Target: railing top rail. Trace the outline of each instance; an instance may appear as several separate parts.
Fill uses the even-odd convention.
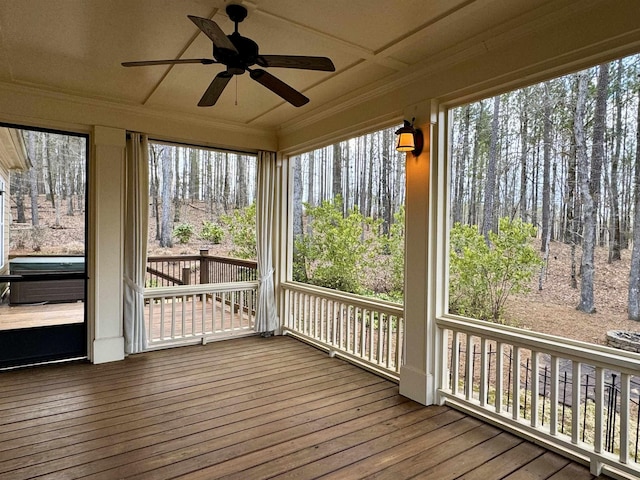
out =
[[[373,298],[360,296],[355,294],[334,290],[323,287],[309,285],[297,282],[286,282],[282,284],[283,288],[293,291],[317,295],[334,300],[354,304],[361,307],[382,312],[401,317],[404,315],[404,305]]]
[[[253,260],[239,259],[231,257],[218,256],[214,255],[204,254],[200,257],[213,260],[217,263],[221,263],[252,268],[257,268],[257,261]]]
[[[166,297],[205,294],[210,293],[242,291],[258,288],[258,281],[244,281],[242,282],[234,282],[210,284],[186,285],[168,286],[162,287],[146,288],[144,292],[144,298],[149,299],[149,298]]]
[[[525,347],[535,351],[578,361],[587,364],[594,364],[633,375],[637,375],[640,370],[640,354],[588,343],[536,332],[528,332],[517,328],[494,324],[487,322],[459,317],[450,316],[437,319],[437,326],[493,340]]]
[[[240,266],[251,268],[257,268],[257,261],[253,260],[239,259],[231,257],[212,255],[204,253],[200,254],[180,255],[155,255],[147,257],[147,262],[179,261],[197,261],[203,258],[214,261],[218,263]]]
[[[173,261],[195,261],[200,259],[200,255],[156,255],[147,257],[147,262],[152,262]]]

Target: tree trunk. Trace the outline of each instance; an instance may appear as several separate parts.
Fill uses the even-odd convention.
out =
[[[610,223],[609,250],[608,263],[621,260],[621,241],[620,218],[620,198],[618,186],[618,172],[621,150],[621,145],[623,133],[622,124],[622,103],[621,94],[622,72],[623,67],[621,59],[617,63],[617,67],[614,91],[616,114],[614,150],[611,161],[610,214]]]
[[[231,164],[230,159],[228,153],[224,154],[225,160],[223,191],[223,202],[225,214],[229,212],[229,208],[231,205],[230,192],[231,194],[231,180],[230,176]]]
[[[392,221],[392,209],[391,188],[389,180],[391,170],[390,146],[392,142],[390,137],[392,133],[388,130],[384,130],[382,134],[380,185],[381,193],[380,197],[381,205],[381,213],[382,223],[381,227],[383,236],[388,238],[390,233],[390,228]]]
[[[552,112],[550,82],[546,82],[544,88],[545,97],[543,111],[543,177],[542,212],[542,234],[541,251],[545,253],[545,261],[548,256],[551,225],[551,133],[552,125],[551,118]]]
[[[487,166],[484,197],[482,233],[487,243],[489,242],[489,232],[494,229],[494,210],[496,183],[497,165],[497,152],[499,128],[500,100],[499,95],[494,98],[494,108],[491,129],[491,133],[488,162]]]
[[[640,321],[640,148],[637,147],[640,145],[640,85],[637,93],[638,101],[636,123],[636,148],[634,170],[634,203],[635,207],[633,225],[633,243],[629,276],[628,299],[628,318],[631,320]]]
[[[520,217],[522,221],[527,221],[528,217],[527,206],[527,157],[529,140],[528,138],[529,134],[528,129],[529,118],[528,114],[529,110],[529,101],[528,88],[524,88],[523,93],[525,96],[522,104],[520,122],[520,139],[521,143],[520,166],[520,192],[519,205]]]
[[[56,180],[56,175],[54,170],[54,166],[51,160],[52,155],[51,148],[51,143],[52,139],[50,137],[46,137],[46,141],[43,145],[44,158],[47,166],[47,180],[51,204],[54,210],[55,220],[54,227],[60,227],[60,218],[59,205],[57,201]]]
[[[346,203],[347,203],[343,195],[343,187],[342,183],[343,179],[342,172],[343,174],[342,157],[342,148],[339,142],[332,145],[332,155],[333,161],[332,168],[333,172],[332,185],[332,195],[334,199],[340,197],[343,211],[343,216],[345,216]]]
[[[162,168],[161,203],[160,235],[159,244],[162,247],[170,248],[173,246],[172,235],[171,209],[172,199],[172,183],[173,179],[172,164],[172,160],[166,148],[162,148],[160,155],[160,159]]]
[[[38,170],[39,168],[37,160],[39,156],[37,152],[38,148],[38,136],[41,135],[34,132],[29,132],[28,135],[29,140],[28,144],[29,156],[32,162],[32,167],[29,171],[31,208],[31,212],[32,226],[35,227],[39,226],[38,185]]]
[[[247,182],[247,172],[246,159],[244,156],[238,155],[237,158],[238,174],[236,202],[236,208],[243,208],[248,205]]]
[[[173,159],[174,165],[175,183],[174,181],[175,189],[173,199],[174,207],[173,211],[174,215],[173,220],[174,225],[179,223],[181,219],[181,206],[182,204],[181,197],[184,197],[184,194],[186,182],[183,181],[181,185],[180,172],[180,160],[179,158],[180,154],[176,148],[170,148]],[[186,176],[183,173],[183,180]],[[181,196],[180,190],[182,190],[182,194]]]
[[[11,193],[15,201],[16,207],[16,223],[26,223],[25,211],[24,204],[24,180],[22,172],[16,172],[12,174],[11,179],[12,186],[11,187]]]
[[[189,196],[191,200],[200,200],[200,186],[201,182],[200,173],[200,163],[197,157],[197,149],[193,148],[188,149],[190,159]]]
[[[608,80],[609,76],[609,63],[600,65],[599,70],[598,81],[596,89],[596,100],[594,112],[592,153],[590,185],[592,198],[594,203],[594,212],[596,224],[598,223],[600,209],[601,205],[602,187],[602,169],[604,161],[605,133],[607,109]],[[603,245],[603,236],[601,235],[603,228],[596,229],[597,240],[599,244]]]
[[[578,74],[578,90],[574,123],[574,134],[576,147],[578,176],[581,196],[582,196],[584,233],[582,242],[583,248],[581,267],[581,286],[580,301],[576,309],[588,313],[595,313],[594,290],[594,252],[596,237],[596,216],[597,212],[590,187],[589,170],[584,130],[586,97],[587,97],[587,78],[585,72]]]
[[[453,202],[453,224],[459,223],[463,223],[464,189],[464,180],[466,176],[466,166],[469,161],[470,147],[470,127],[471,105],[467,104],[462,110],[463,122],[462,127],[462,151],[457,162],[455,191]]]
[[[478,190],[478,175],[480,160],[480,139],[483,126],[484,104],[482,100],[479,103],[479,110],[475,129],[473,155],[471,169],[471,182],[470,202],[468,220],[468,224],[472,225],[476,225],[478,220],[478,199],[479,195]]]

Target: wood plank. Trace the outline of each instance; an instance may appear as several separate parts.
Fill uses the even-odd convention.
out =
[[[422,432],[421,436],[410,439],[405,442],[400,442],[388,448],[381,448],[372,455],[362,458],[352,457],[350,465],[333,471],[322,478],[329,479],[340,479],[368,477],[388,467],[406,462],[424,450],[433,448],[450,438],[455,437],[480,426],[481,422],[469,417],[462,417],[453,422],[447,423],[431,431]],[[308,468],[315,468],[314,465]]]
[[[225,477],[229,479],[243,479],[245,474],[251,479],[270,478],[281,478],[293,476],[300,478],[316,478],[396,445],[455,422],[464,417],[462,413],[440,407],[430,407],[403,415],[381,425],[375,425],[329,441],[300,450],[294,453],[265,462],[254,467]]]
[[[454,453],[458,454],[467,450],[499,434],[500,430],[488,424],[482,424],[448,440],[440,443],[436,446],[426,449],[401,464],[394,465],[370,476],[371,479],[386,480],[393,480],[406,479],[421,475],[429,469],[449,459]]]
[[[539,478],[582,480],[585,469],[450,408],[441,406],[424,407],[399,395],[397,385],[288,337],[249,337],[200,346],[185,347],[130,356],[125,361],[98,365],[83,363],[46,366],[0,373],[0,480],[85,478],[111,480],[117,478],[149,479],[180,478],[198,479],[321,478],[455,478]]]
[[[420,473],[420,476],[426,478],[436,478],[440,480],[456,479],[461,475],[467,472],[472,471],[489,460],[498,456],[522,442],[521,440],[516,437],[505,432],[489,439],[474,447],[459,454],[454,455],[442,462]]]
[[[73,302],[71,303],[60,303],[17,305],[0,305],[0,330],[8,330],[26,328],[31,328],[41,326],[49,326],[84,322],[84,302]]]
[[[593,479],[594,477],[590,472],[588,467],[574,463],[570,463],[553,475],[547,480],[565,480],[588,479]]]
[[[546,452],[517,470],[505,478],[505,480],[538,480],[545,479],[561,470],[563,468],[571,462],[569,460],[554,453],[550,452]]]
[[[499,456],[489,461],[475,469],[461,476],[459,480],[486,480],[493,477],[498,478],[503,478],[541,455],[546,451],[543,448],[528,442],[523,442]]]

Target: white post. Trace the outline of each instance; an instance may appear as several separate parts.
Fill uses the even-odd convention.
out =
[[[416,118],[414,126],[422,130],[424,141],[422,153],[417,157],[409,152],[406,157],[405,247],[405,293],[404,297],[405,339],[405,350],[404,363],[400,370],[400,394],[426,405],[435,403],[435,367],[441,361],[436,359],[435,350],[436,272],[437,257],[436,252],[436,221],[437,169],[438,152],[437,147],[437,104],[430,102],[426,102],[405,111],[405,119]]]
[[[93,146],[90,164],[90,221],[88,262],[89,286],[88,311],[90,360],[94,363],[100,363],[124,359],[123,314],[122,310],[123,218],[123,196],[126,131],[121,129],[95,126],[92,137]]]

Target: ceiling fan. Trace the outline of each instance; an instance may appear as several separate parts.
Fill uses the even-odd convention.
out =
[[[213,59],[207,58],[122,62],[124,67],[200,63],[205,65],[214,64],[221,64],[226,66],[226,70],[218,73],[204,93],[198,104],[202,107],[211,106],[215,104],[233,75],[240,75],[247,71],[252,79],[261,84],[288,102],[297,107],[303,106],[310,101],[307,97],[279,79],[261,68],[253,68],[254,64],[264,68],[274,67],[326,71],[335,71],[334,65],[330,59],[326,57],[283,55],[260,55],[257,43],[252,40],[239,34],[237,25],[247,17],[247,10],[244,6],[232,4],[226,7],[226,13],[235,24],[235,32],[227,36],[218,25],[210,19],[189,15],[188,17],[213,43]]]

